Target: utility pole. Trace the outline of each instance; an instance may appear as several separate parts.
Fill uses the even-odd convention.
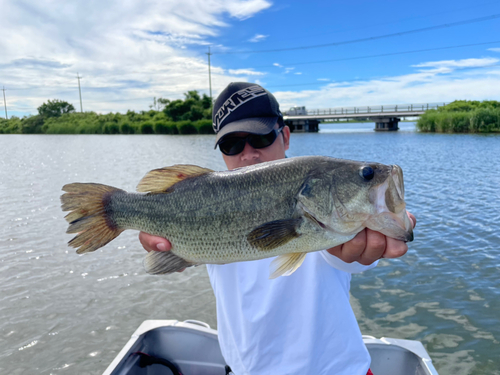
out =
[[[82,101],[81,90],[80,83],[80,79],[84,77],[80,77],[78,72],[77,71],[77,76],[79,89],[80,105],[81,109],[81,113],[83,113]]]
[[[8,119],[8,117],[6,103],[5,90],[4,85],[2,90],[3,90],[4,103],[5,113],[5,118]]]
[[[210,46],[208,46],[208,54],[207,52],[208,58],[208,63],[209,81],[209,88],[210,92],[211,106],[213,108],[212,92],[211,79],[211,71],[210,56],[212,55],[210,52]]]

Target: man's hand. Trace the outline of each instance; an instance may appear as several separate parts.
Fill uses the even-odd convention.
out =
[[[141,243],[145,250],[149,252],[152,251],[169,251],[172,246],[170,242],[166,239],[162,237],[154,236],[144,232],[140,232],[139,239]],[[181,272],[185,270],[185,268],[178,271],[176,272]]]
[[[408,251],[408,247],[406,243],[386,236],[378,232],[366,228],[366,229],[357,234],[353,239],[341,245],[329,249],[326,251],[347,263],[357,262],[364,265],[369,265],[381,258],[397,258],[403,256]],[[414,228],[416,224],[416,217],[412,214],[407,212]]]
[[[172,247],[170,242],[166,239],[161,237],[154,236],[144,232],[140,232],[139,239],[141,243],[145,250],[149,252],[152,251],[169,251]]]

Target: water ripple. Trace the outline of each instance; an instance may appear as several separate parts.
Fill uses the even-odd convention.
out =
[[[134,232],[127,231],[109,245],[93,254],[79,256],[65,245],[69,239],[59,200],[62,185],[71,182],[99,182],[131,190],[148,170],[178,163],[196,164],[217,170],[226,169],[219,153],[213,150],[213,136],[30,136],[0,135],[0,204],[2,208],[0,221],[0,372],[14,374],[101,373],[144,319],[199,319],[216,328],[214,299],[204,266],[166,277],[148,276],[141,265],[144,253]],[[498,320],[500,313],[500,174],[500,136],[419,134],[409,131],[380,135],[364,129],[358,132],[294,134],[288,156],[315,154],[399,164],[404,169],[408,209],[417,216],[418,224],[408,253],[403,258],[392,260],[383,259],[375,269],[352,277],[352,303],[363,334],[420,340],[424,343],[441,375],[499,374],[500,331]]]

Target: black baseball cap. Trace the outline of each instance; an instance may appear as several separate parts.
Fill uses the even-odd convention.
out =
[[[266,134],[271,132],[277,122],[280,124],[280,127],[284,126],[282,113],[280,112],[279,105],[275,97],[271,93],[255,83],[239,82],[233,82],[228,85],[219,95],[215,101],[212,115],[213,123],[213,128],[217,136],[215,148],[222,137],[228,134],[236,132],[244,132],[254,134]]]

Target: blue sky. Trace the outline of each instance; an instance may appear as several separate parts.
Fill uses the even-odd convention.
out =
[[[39,106],[48,99],[66,100],[79,109],[77,72],[81,77],[83,109],[100,113],[148,110],[155,97],[177,99],[190,89],[208,94],[207,51],[211,50],[212,89],[214,97],[231,81],[255,81],[275,93],[284,110],[295,105],[305,105],[309,109],[351,106],[446,102],[458,99],[477,100],[500,100],[500,1],[422,1],[418,2],[372,1],[309,1],[228,0],[106,1],[74,0],[70,2],[2,0],[0,4],[0,79],[0,88],[5,87],[8,115],[22,116],[36,113]]]

